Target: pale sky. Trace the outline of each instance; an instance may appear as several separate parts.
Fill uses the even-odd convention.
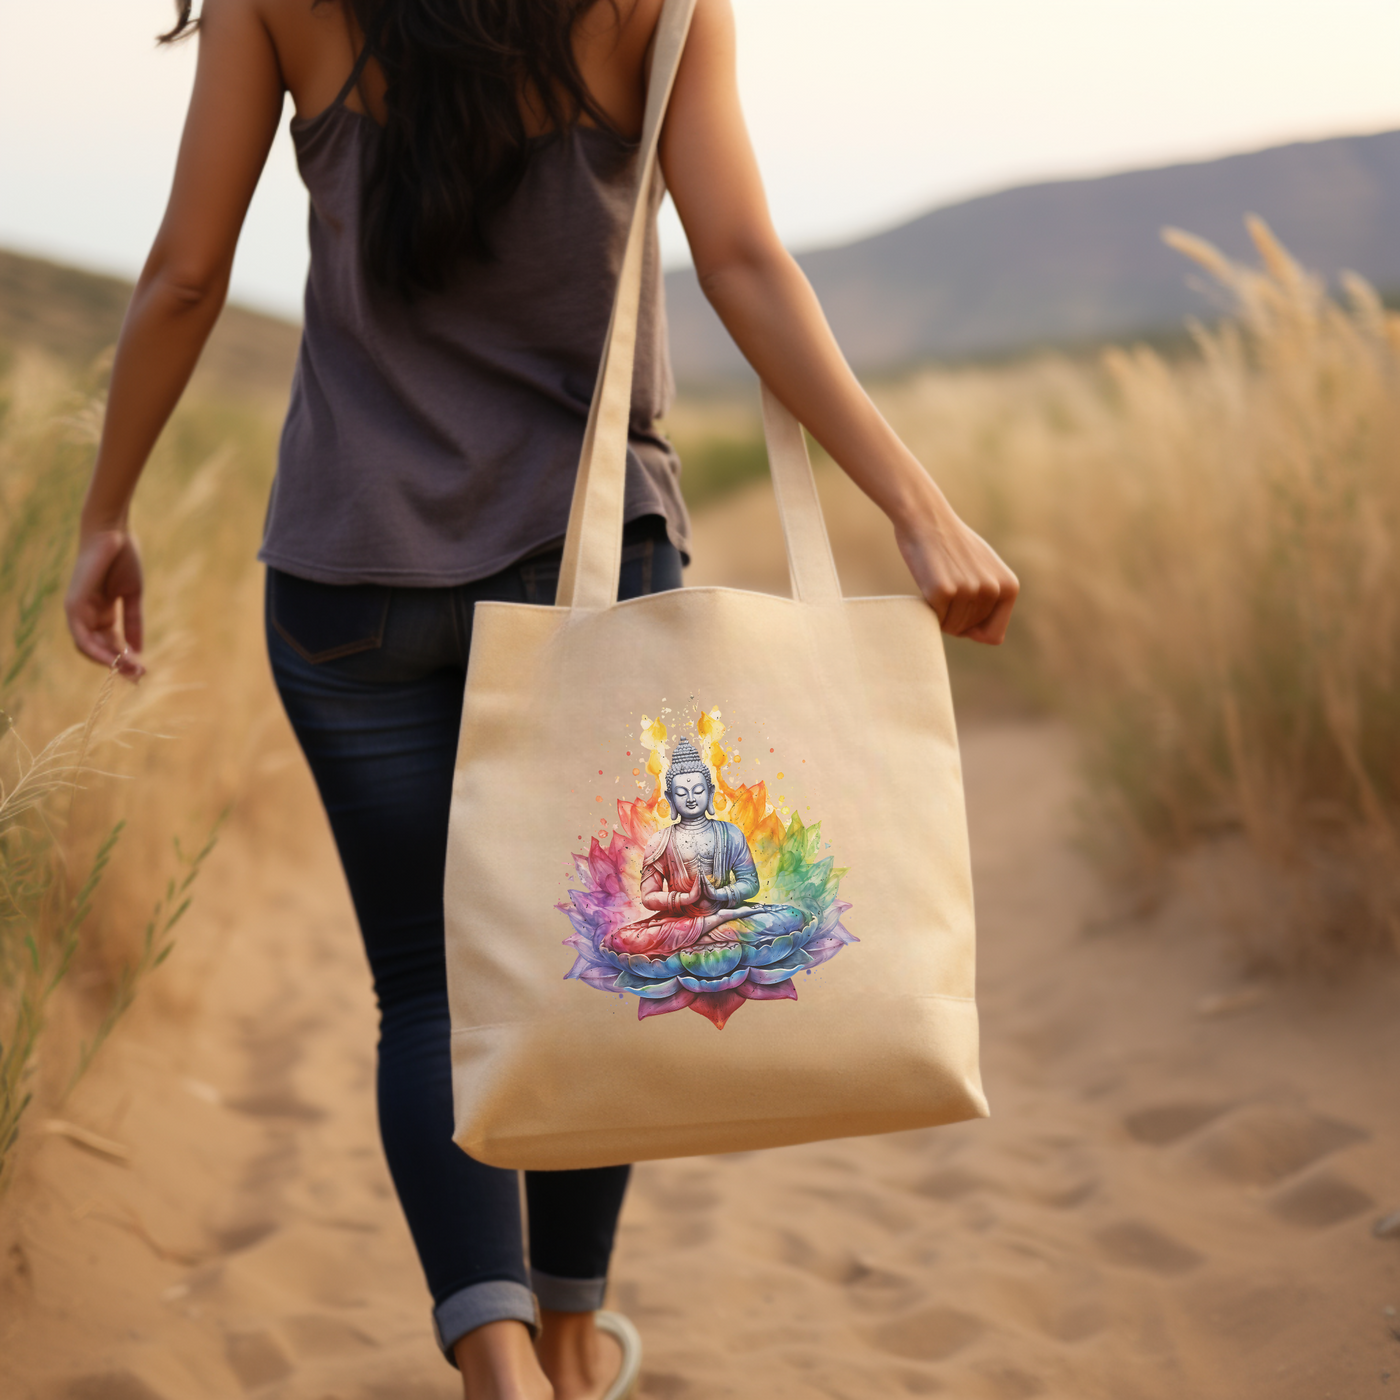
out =
[[[953,200],[1023,182],[1210,157],[1284,142],[1400,127],[1400,4],[1395,0],[733,0],[738,18],[743,96],[780,233],[797,250],[848,240]],[[0,245],[129,276],[136,274],[162,212],[193,68],[194,46],[158,51],[151,38],[174,11],[169,0],[0,0]],[[305,272],[305,199],[284,129],[275,147],[245,228],[233,277],[233,296],[245,303],[296,316]],[[684,236],[672,217],[662,226],[668,262],[685,261]]]

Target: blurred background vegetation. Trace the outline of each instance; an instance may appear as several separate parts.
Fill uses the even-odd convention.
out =
[[[1247,221],[1258,261],[1236,263],[1187,233],[1168,233],[1167,241],[1214,282],[1229,316],[1137,343],[984,364],[922,368],[873,386],[875,399],[964,515],[1016,567],[1026,589],[1004,648],[948,646],[959,716],[1058,715],[1078,733],[1084,775],[1083,836],[1129,896],[1126,908],[1147,908],[1182,878],[1204,889],[1245,963],[1256,969],[1333,968],[1381,950],[1400,950],[1400,710],[1395,701],[1400,672],[1400,320],[1361,278],[1341,276],[1339,297],[1297,264],[1260,221]],[[687,497],[698,504],[695,581],[786,591],[786,575],[753,407],[741,432],[735,404],[693,397],[680,403],[670,426],[686,464]],[[829,528],[848,595],[902,591],[911,587],[884,519],[819,452],[815,453]]]

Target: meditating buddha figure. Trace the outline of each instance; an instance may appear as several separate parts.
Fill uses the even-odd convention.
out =
[[[677,744],[667,771],[665,790],[675,820],[656,834],[646,846],[642,863],[641,896],[644,907],[655,912],[651,918],[615,929],[604,941],[615,953],[663,956],[693,946],[755,941],[802,930],[808,917],[794,906],[748,903],[759,890],[759,876],[746,839],[740,828],[713,815],[714,782],[705,762],[687,738]]]

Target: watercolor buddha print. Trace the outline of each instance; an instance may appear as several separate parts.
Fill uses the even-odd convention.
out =
[[[607,943],[618,954],[668,955],[687,948],[717,948],[800,931],[809,920],[802,910],[791,906],[749,903],[759,890],[759,875],[746,838],[738,827],[713,815],[714,782],[696,748],[684,738],[675,749],[667,774],[665,791],[676,820],[653,836],[642,859],[641,902],[654,916],[613,931]]]
[[[719,1029],[747,1001],[797,1001],[796,974],[810,972],[856,940],[840,923],[850,905],[837,897],[842,874],[830,857],[820,856],[821,824],[803,824],[794,810],[785,820],[769,802],[764,784],[730,786],[722,771],[729,756],[716,737],[724,731],[715,711],[700,718],[703,754],[689,738],[680,738],[670,756],[651,798],[617,803],[621,829],[591,840],[587,854],[572,858],[579,885],[560,907],[575,930],[565,942],[577,955],[567,975],[602,990],[637,996],[639,1020],[689,1008],[705,1016]],[[716,815],[717,778],[720,804],[734,821]]]

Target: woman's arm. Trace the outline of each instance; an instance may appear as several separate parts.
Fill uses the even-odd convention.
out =
[[[665,178],[687,235],[702,288],[743,353],[764,381],[858,485],[890,517],[903,558],[946,632],[993,644],[1002,642],[1019,586],[1016,577],[989,546],[961,522],[929,475],[894,433],[848,368],[807,279],[776,236],[741,110],[736,83],[734,29],[730,0],[699,0],[660,142]]]
[[[283,85],[273,45],[253,0],[204,0],[197,73],[167,210],[124,320],[112,372],[108,407],[92,478],[81,515],[78,554],[66,601],[69,625],[80,652],[137,677],[143,669],[133,655],[142,649],[141,562],[127,524],[130,500],[146,460],[185,387],[224,302],[238,235],[281,116]]]

